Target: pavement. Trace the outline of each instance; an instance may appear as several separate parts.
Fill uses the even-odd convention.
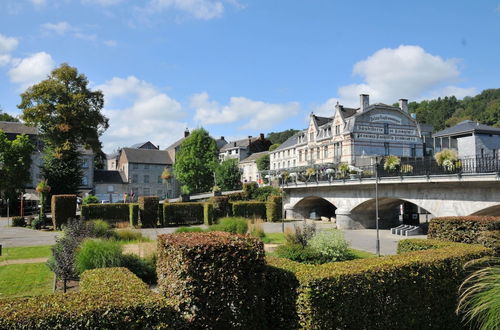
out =
[[[13,227],[7,226],[7,218],[0,218],[0,244],[4,247],[34,246],[45,245],[51,245],[55,244],[55,240],[58,235],[60,235],[60,232],[43,231],[35,230],[30,229],[21,227]]]

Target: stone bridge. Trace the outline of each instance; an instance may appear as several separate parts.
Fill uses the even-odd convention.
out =
[[[398,222],[400,205],[409,203],[424,212],[429,213],[429,217],[479,215],[491,215],[500,216],[500,177],[498,173],[454,175],[417,176],[409,177],[384,177],[378,179],[379,223],[381,228],[389,228]],[[291,184],[283,187],[285,194],[283,203],[286,219],[300,219],[309,218],[312,212],[320,216],[335,217],[339,228],[344,229],[375,228],[375,178],[367,178],[341,181]]]

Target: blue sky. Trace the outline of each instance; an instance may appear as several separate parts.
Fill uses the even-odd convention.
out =
[[[500,1],[425,1],[232,0],[1,0],[0,5],[0,105],[5,112],[18,115],[19,92],[47,76],[51,69],[65,62],[76,67],[89,78],[92,87],[105,93],[105,113],[110,119],[110,127],[103,137],[105,151],[147,140],[164,147],[178,139],[185,128],[206,127],[215,138],[222,135],[229,139],[292,128],[305,128],[308,114],[333,115],[333,106],[337,101],[347,106],[357,106],[359,93],[369,93],[371,102],[395,103],[400,98],[419,100],[449,95],[460,97],[474,95],[484,89],[500,87]]]

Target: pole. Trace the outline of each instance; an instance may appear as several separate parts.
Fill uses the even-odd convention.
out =
[[[7,199],[7,226],[9,226],[10,209],[10,199]]]
[[[378,193],[378,161],[376,157],[375,172],[375,180],[376,178],[375,185],[375,198],[376,224],[376,253],[380,258],[380,249],[379,228],[379,214]]]

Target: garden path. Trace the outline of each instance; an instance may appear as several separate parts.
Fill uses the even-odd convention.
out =
[[[10,265],[15,264],[24,264],[39,263],[43,263],[47,261],[49,259],[47,258],[31,258],[29,259],[20,259],[8,260],[0,262],[0,266]]]

